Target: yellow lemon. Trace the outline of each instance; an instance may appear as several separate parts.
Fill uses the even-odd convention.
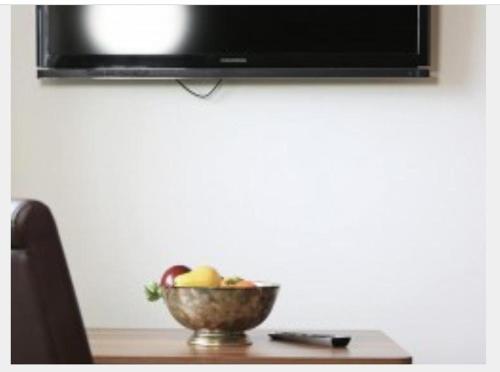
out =
[[[191,271],[187,273],[179,275],[175,279],[175,286],[180,287],[206,287],[211,288],[218,287],[221,281],[221,277],[217,271],[213,267],[207,266],[200,266],[195,268]]]

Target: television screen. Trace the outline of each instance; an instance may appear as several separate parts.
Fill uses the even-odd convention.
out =
[[[148,68],[203,68],[207,69],[258,68],[413,68],[428,65],[428,35],[427,8],[422,6],[292,6],[241,6],[121,5],[90,5],[86,6],[38,6],[38,20],[39,68],[43,69]]]

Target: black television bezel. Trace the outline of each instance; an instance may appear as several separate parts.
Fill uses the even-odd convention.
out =
[[[50,77],[99,78],[240,78],[246,77],[279,78],[302,77],[429,77],[429,69],[430,5],[417,5],[419,13],[417,30],[418,46],[418,53],[344,54],[335,53],[309,54],[300,53],[288,54],[277,54],[235,55],[231,54],[217,55],[188,55],[166,56],[139,55],[131,56],[118,55],[52,56],[48,53],[49,41],[47,36],[48,12],[51,5],[36,5],[37,36],[37,77],[42,78]]]

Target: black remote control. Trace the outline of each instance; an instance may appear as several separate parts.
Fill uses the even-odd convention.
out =
[[[301,343],[316,344],[324,344],[325,341],[328,341],[332,347],[346,347],[349,343],[352,337],[346,336],[339,337],[333,334],[316,334],[310,333],[288,332],[277,332],[275,333],[270,333],[269,335],[272,340],[281,341],[285,341]]]

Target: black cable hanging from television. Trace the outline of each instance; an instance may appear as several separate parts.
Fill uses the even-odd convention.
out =
[[[176,82],[185,90],[192,95],[196,97],[201,99],[205,99],[211,96],[216,90],[220,85],[222,83],[222,79],[219,79],[213,87],[206,93],[199,93],[195,91],[188,87],[185,83],[178,79],[176,79]]]

